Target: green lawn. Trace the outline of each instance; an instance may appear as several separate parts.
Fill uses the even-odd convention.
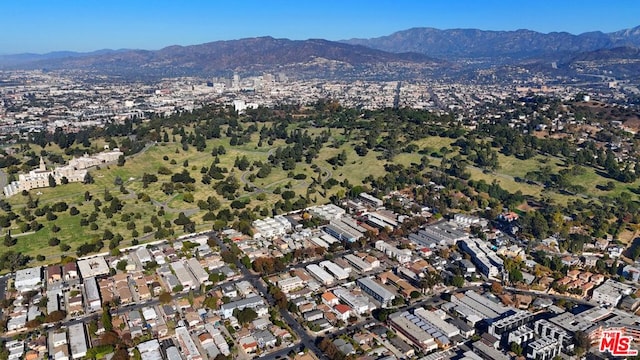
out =
[[[290,177],[290,171],[285,171],[280,167],[273,167],[270,175],[262,179],[256,178],[253,183],[260,191],[244,192],[241,178],[258,172],[257,166],[243,172],[233,167],[235,159],[246,156],[250,163],[267,161],[270,151],[287,144],[281,139],[270,146],[257,147],[259,135],[255,133],[250,142],[239,146],[230,146],[228,138],[208,140],[206,151],[198,152],[192,145],[184,152],[180,143],[162,143],[151,147],[142,153],[127,159],[124,166],[111,165],[92,172],[95,184],[75,184],[32,190],[30,195],[41,204],[51,204],[60,201],[79,208],[81,215],[70,216],[68,211],[58,214],[58,220],[48,221],[42,216],[35,219],[45,227],[36,233],[17,236],[18,242],[12,249],[35,257],[39,254],[51,257],[62,256],[59,246],[49,247],[48,242],[51,236],[58,237],[63,243],[71,246],[70,254],[74,254],[78,245],[103,237],[105,229],[123,236],[124,240],[121,246],[130,244],[133,239],[132,230],[127,228],[127,223],[132,221],[139,236],[143,236],[143,227],[150,224],[150,216],[157,215],[161,222],[174,220],[181,211],[188,212],[200,231],[211,227],[211,223],[202,222],[202,216],[206,213],[197,208],[197,201],[214,195],[226,207],[232,202],[218,195],[212,185],[202,184],[200,169],[213,163],[212,148],[222,146],[226,149],[226,154],[219,156],[219,166],[228,169],[227,176],[234,175],[240,184],[240,200],[250,200],[248,207],[252,209],[257,206],[269,208],[282,197],[272,193],[277,187],[283,190],[288,186],[299,195],[306,196],[308,187],[319,175],[310,164],[298,163],[292,173],[306,175],[305,179],[297,180]],[[362,140],[351,141],[334,129],[334,137],[330,139],[313,162],[321,172],[323,182],[332,177],[340,182],[346,179],[353,185],[361,184],[364,178],[371,175],[375,178],[385,175],[384,165],[388,161],[379,159],[381,153],[371,150],[364,156],[359,156],[352,148]],[[477,168],[467,167],[472,179],[490,183],[495,180],[506,190],[512,192],[520,191],[531,196],[550,196],[560,204],[577,198],[543,190],[541,186],[515,182],[514,177],[524,177],[527,172],[538,170],[543,166],[550,166],[554,172],[563,169],[562,162],[559,158],[538,156],[525,160],[499,154],[500,168],[493,173],[486,173]],[[169,195],[161,192],[160,183],[170,182],[171,175],[160,175],[157,170],[161,167],[167,167],[173,174],[187,169],[194,179],[194,203],[185,202],[181,190]],[[587,168],[585,173],[571,179],[572,183],[585,185],[589,195],[595,196],[608,193],[596,189],[596,185],[605,183],[610,180],[599,176],[593,169]],[[452,138],[429,137],[413,143],[421,149],[428,149],[429,153],[438,151],[443,147],[451,148]],[[123,201],[123,210],[108,219],[100,209],[109,204],[103,199],[106,190]],[[397,154],[392,162],[408,166],[419,161],[425,155],[415,152]],[[319,186],[309,198],[319,203],[325,203],[330,196],[342,190],[339,185],[324,193]],[[94,202],[96,198],[102,202],[97,211],[96,230],[80,225],[80,220],[95,211]],[[17,213],[26,206],[28,197],[17,195],[8,200]],[[617,194],[640,186],[639,180],[632,184],[624,184],[614,181],[616,187],[608,194]],[[326,161],[342,152],[346,152],[347,158],[344,166],[334,167]],[[158,182],[144,189],[141,179],[144,173],[158,175]],[[114,182],[117,176],[123,180],[125,188],[133,193],[127,195],[121,194]],[[135,194],[146,193],[154,201],[142,202]],[[153,203],[166,204],[165,214],[158,215],[159,207]],[[436,167],[440,162],[439,158],[429,157],[429,162]],[[182,227],[171,225],[177,236],[182,233]],[[88,191],[94,198],[90,201],[84,201],[84,195]],[[60,232],[52,234],[51,229],[54,224],[61,228]],[[258,193],[265,193],[265,201],[257,200]],[[15,226],[11,230],[14,235],[20,234],[19,228]],[[318,134],[322,129],[308,129],[310,133]],[[455,156],[455,149],[446,156]],[[123,214],[131,219],[123,221]],[[34,151],[40,151],[39,147],[35,146]],[[340,144],[336,149],[332,144]],[[55,146],[47,150],[55,151]]]

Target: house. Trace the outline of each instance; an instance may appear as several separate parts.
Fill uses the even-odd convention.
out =
[[[52,265],[48,267],[47,268],[47,282],[50,284],[62,280],[62,270],[60,266],[58,265]]]
[[[339,305],[335,305],[333,309],[338,319],[346,322],[349,318],[351,315],[351,308],[347,305],[341,304],[337,304]]]
[[[246,353],[251,353],[255,352],[258,348],[258,343],[253,336],[249,336],[243,338],[238,341],[239,344]]]
[[[68,263],[63,265],[63,272],[64,280],[66,281],[73,280],[78,278],[78,273],[77,264],[74,262],[70,262]]]
[[[128,304],[134,301],[133,296],[129,287],[127,286],[121,286],[116,289],[116,291],[120,300],[121,304]]]
[[[257,341],[258,345],[260,348],[269,347],[274,347],[276,344],[277,340],[275,336],[268,331],[266,330],[262,330],[260,331],[256,331],[253,335],[254,339]]]
[[[340,338],[333,340],[333,343],[340,352],[347,356],[353,354],[355,354],[355,350],[353,346],[351,344]]]
[[[321,295],[322,302],[329,306],[334,306],[338,304],[339,304],[339,300],[337,296],[336,296],[331,292],[327,291]]]
[[[320,319],[324,318],[323,313],[321,310],[313,310],[302,314],[304,315],[303,316],[303,318],[308,322]]]

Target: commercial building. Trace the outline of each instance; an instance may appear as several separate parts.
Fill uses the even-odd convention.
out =
[[[550,322],[573,334],[578,331],[585,331],[599,322],[613,317],[614,311],[609,309],[598,307],[594,307],[577,314],[569,312],[564,312],[553,318],[549,319]]]
[[[427,310],[423,308],[419,308],[414,311],[414,315],[418,316],[423,322],[431,328],[435,328],[439,333],[448,338],[451,338],[455,336],[460,334],[460,330],[458,328],[447,322],[442,318],[438,316],[432,311]]]
[[[399,312],[389,315],[389,321],[391,326],[400,336],[421,349],[425,352],[436,350],[438,347],[434,338],[429,333],[422,329],[416,324],[421,321],[416,317],[407,312]]]
[[[398,222],[395,215],[391,211],[381,210],[383,211],[370,212],[365,215],[366,220],[365,222],[369,225],[375,228],[382,229],[387,228],[394,229],[398,226]]]
[[[511,360],[511,357],[506,355],[500,351],[493,347],[488,345],[481,340],[480,340],[473,343],[472,346],[474,353],[479,355],[481,360]]]
[[[408,239],[420,246],[430,247],[441,246],[451,246],[462,240],[469,238],[469,234],[460,229],[456,226],[447,222],[442,222],[429,226],[415,234],[410,234]]]
[[[357,224],[352,218],[343,217],[339,219],[330,220],[330,224],[323,227],[323,230],[337,239],[341,241],[350,242],[354,242],[358,239],[364,236],[366,229]]]
[[[318,237],[312,237],[310,240],[313,244],[318,246],[324,248],[325,250],[329,248],[329,243]]]
[[[35,267],[19,270],[17,270],[15,274],[15,279],[14,286],[18,291],[23,292],[35,290],[41,287],[43,282],[42,273],[42,267]]]
[[[391,303],[395,297],[395,295],[383,286],[372,279],[368,277],[364,277],[357,280],[357,284],[363,291],[371,296],[380,303],[383,308],[391,305]]]
[[[70,347],[70,351],[72,359],[81,359],[87,355],[87,343],[85,330],[84,323],[79,323],[68,326],[68,336]]]
[[[451,302],[456,305],[454,310],[467,318],[474,315],[480,319],[495,319],[500,317],[511,309],[502,306],[471,290],[463,293],[454,294],[451,298]]]

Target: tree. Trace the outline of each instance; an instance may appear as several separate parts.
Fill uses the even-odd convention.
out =
[[[158,298],[162,304],[167,304],[171,303],[172,300],[173,302],[173,298],[170,293],[169,293],[165,291],[163,292],[162,292]]]
[[[257,318],[258,316],[255,310],[251,308],[246,308],[242,310],[235,310],[234,313],[239,323],[243,324],[243,325],[251,322]]]
[[[48,242],[49,246],[58,246],[60,243],[60,239],[59,239],[56,237],[51,237]]]
[[[107,307],[103,307],[103,312],[101,317],[101,321],[103,326],[106,331],[112,331],[113,328],[111,316],[108,308]]]
[[[523,276],[522,272],[518,269],[516,268],[509,272],[509,280],[514,283],[523,281]]]
[[[5,235],[3,243],[6,247],[10,247],[13,246],[17,243],[17,239],[12,237],[10,233],[11,232],[9,232]]]
[[[117,262],[116,269],[120,271],[125,271],[126,267],[128,263],[127,260],[121,260]]]
[[[87,172],[83,180],[83,183],[86,184],[93,184],[95,181],[91,174],[88,172]],[[86,200],[86,195],[85,198]]]
[[[49,174],[48,177],[48,181],[49,187],[56,187],[56,181],[52,174]]]
[[[502,285],[498,282],[493,281],[491,285],[491,292],[495,294],[501,294],[503,293],[503,289]]]
[[[122,167],[120,166],[124,166],[125,162],[126,162],[125,157],[124,155],[120,155],[117,160],[117,166]]]
[[[61,321],[65,319],[67,314],[66,313],[66,312],[62,310],[57,310],[59,311],[54,311],[50,313],[45,317],[44,322],[47,323],[51,323]]]
[[[514,353],[519,356],[521,356],[523,352],[523,349],[521,345],[516,342],[511,342],[510,346],[510,350]]]
[[[464,286],[464,278],[461,276],[457,276],[454,276],[452,280],[452,286],[454,286],[460,288]]]

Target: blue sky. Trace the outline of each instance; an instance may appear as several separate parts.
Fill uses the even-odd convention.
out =
[[[260,36],[295,39],[321,38],[335,40],[359,37],[365,38],[382,36],[413,27],[432,27],[441,29],[462,28],[478,28],[484,30],[515,30],[524,28],[542,32],[564,31],[576,34],[589,31],[611,32],[640,25],[640,1],[634,0],[402,0],[296,0],[173,0],[140,1],[132,0],[6,0],[0,7],[0,54],[11,54],[27,52],[41,53],[60,50],[87,51],[109,48],[159,49],[171,45],[190,45],[213,41]]]

